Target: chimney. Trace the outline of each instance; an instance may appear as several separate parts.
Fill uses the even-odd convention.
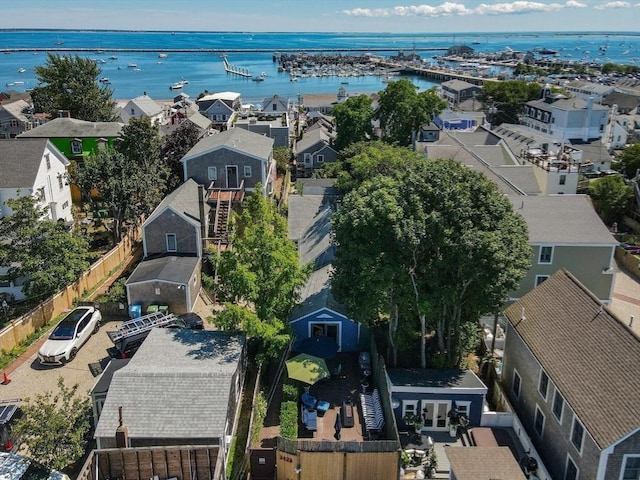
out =
[[[129,446],[128,431],[127,427],[124,425],[123,421],[122,406],[118,406],[119,421],[119,425],[116,431],[115,437],[116,443],[116,448],[126,448]]]
[[[69,118],[71,117],[70,112],[70,110],[58,110],[58,117],[61,118]]]

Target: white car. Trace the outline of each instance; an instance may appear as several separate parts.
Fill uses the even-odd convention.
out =
[[[74,309],[61,320],[51,333],[48,338],[38,351],[38,358],[40,363],[44,365],[63,365],[73,359],[80,348],[89,338],[93,333],[98,331],[102,317],[99,310],[91,306],[82,306]]]

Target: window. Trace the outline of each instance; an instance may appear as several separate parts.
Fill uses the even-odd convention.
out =
[[[62,209],[64,210],[68,208],[69,207],[69,203],[70,202],[66,201],[62,204]]]
[[[516,398],[519,398],[521,390],[521,378],[517,371],[514,370],[512,388],[513,393],[515,394]]]
[[[166,243],[167,251],[170,252],[176,252],[177,250],[177,241],[176,234],[166,234]]]
[[[323,163],[324,161],[324,155],[318,155],[317,158],[317,162],[319,163]]]
[[[11,119],[10,122],[10,127],[14,128],[18,127],[18,121],[15,119]]]
[[[49,170],[51,169],[51,164],[50,155],[48,154],[46,154],[44,158],[45,158],[46,165],[46,169]]]
[[[625,456],[623,461],[622,476],[622,480],[640,480],[640,455],[638,456]]]
[[[130,110],[132,116],[135,116],[135,110],[136,109],[132,108]]]
[[[545,280],[549,278],[549,276],[547,275],[536,275],[535,282],[535,286],[537,286],[544,282]]]
[[[566,183],[566,175],[562,174],[564,175],[560,175],[559,182],[560,185],[565,185]]]
[[[305,153],[304,156],[304,161],[305,165],[311,165],[311,161],[312,159],[311,154],[307,153]]]
[[[548,389],[549,379],[548,375],[543,371],[541,371],[540,376],[538,388],[539,393],[541,394],[542,398],[546,400],[547,396]]]
[[[564,480],[577,480],[578,478],[578,472],[577,468],[575,464],[572,460],[568,455],[567,459],[567,463],[565,471]]]
[[[558,390],[556,389],[555,391],[552,410],[554,415],[558,420],[559,421],[561,421],[563,410],[564,404],[564,400],[562,396]]]
[[[576,417],[574,417],[574,421],[571,436],[571,440],[578,452],[581,452],[584,436],[584,428]]]
[[[551,246],[541,246],[540,251],[538,263],[543,264],[548,264],[552,263],[553,247]]]
[[[217,167],[208,167],[208,180],[213,181],[217,180]]]
[[[0,287],[11,287],[11,281],[9,275],[0,275]]]
[[[273,111],[277,111],[277,104],[275,103],[272,104],[272,109]]]
[[[45,188],[43,187],[41,187],[37,189],[37,191],[36,196],[39,201],[44,201],[45,199]]]
[[[415,415],[417,415],[417,401],[412,400],[410,401],[403,401],[403,417],[408,414]]]
[[[81,154],[82,152],[82,141],[78,139],[74,139],[71,143],[71,150],[72,154]]]
[[[60,173],[57,178],[58,178],[58,183],[60,191],[61,190],[64,188],[64,182],[63,177]]]
[[[250,166],[244,166],[244,177],[251,177],[252,175],[252,167]]]
[[[534,422],[534,429],[539,436],[542,437],[543,435],[544,429],[545,417],[541,410],[536,405],[536,410]]]

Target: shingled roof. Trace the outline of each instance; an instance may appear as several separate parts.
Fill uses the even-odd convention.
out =
[[[562,269],[504,310],[511,326],[523,340],[599,447],[603,449],[613,444],[631,431],[640,428],[640,341],[624,324],[568,271]]]
[[[113,122],[93,122],[65,117],[59,117],[33,129],[25,132],[18,136],[21,138],[101,138],[114,138],[118,136],[123,127],[123,123]]]
[[[238,151],[260,159],[264,161],[268,160],[272,152],[274,140],[257,133],[250,132],[241,128],[232,128],[223,132],[203,138],[193,147],[187,152],[181,161],[184,162],[194,157],[222,148]]]
[[[0,141],[0,173],[0,188],[29,188],[33,187],[44,155],[47,149],[53,153],[51,154],[66,166],[70,163],[59,150],[45,138],[33,138],[31,139],[9,140]]]

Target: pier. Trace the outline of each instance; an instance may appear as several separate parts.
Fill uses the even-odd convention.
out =
[[[57,46],[51,47],[21,48],[0,48],[0,53],[10,54],[11,53],[40,52],[63,53],[176,53],[207,53],[223,55],[230,53],[272,53],[273,49],[258,48],[224,49],[180,48],[110,48],[106,47],[94,48],[77,48]],[[399,47],[372,47],[370,48],[312,48],[278,49],[279,52],[284,53],[321,52],[345,53],[366,52],[384,52],[397,51]],[[410,47],[411,50],[436,52],[441,51],[446,51],[448,47]]]
[[[404,65],[382,61],[378,64],[392,70],[393,69],[404,75],[412,75],[429,78],[430,79],[441,83],[451,80],[461,80],[475,85],[482,86],[485,82],[492,81],[490,82],[500,81],[500,79],[493,77],[477,77],[469,74],[459,73],[441,69],[417,66],[413,65]]]
[[[226,72],[243,77],[248,78],[252,76],[249,72],[247,68],[234,66],[229,64],[227,60],[226,55],[222,54],[221,56],[223,59],[224,67]]]

